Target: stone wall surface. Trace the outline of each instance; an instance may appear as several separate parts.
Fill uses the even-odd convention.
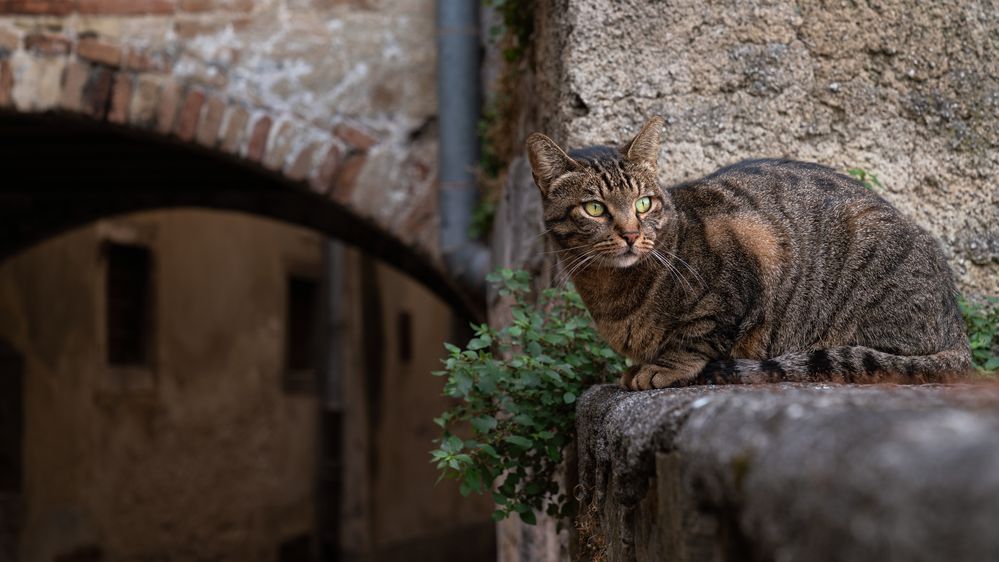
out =
[[[578,440],[584,512],[592,501],[600,520],[590,536],[604,543],[608,560],[709,560],[910,561],[993,561],[999,551],[999,536],[993,531],[999,508],[999,385],[925,386],[921,387],[804,385],[744,386],[629,392],[612,385],[596,386],[581,397],[578,406]]]
[[[999,55],[999,13],[990,3],[895,0],[874,3],[720,2],[708,5],[691,0],[564,0],[542,10],[537,19],[534,106],[537,127],[571,147],[594,143],[619,143],[633,136],[647,116],[661,113],[667,120],[660,178],[668,184],[700,176],[724,165],[752,157],[785,157],[819,162],[841,170],[860,167],[878,175],[884,184],[883,195],[943,241],[963,291],[999,295]]]
[[[0,113],[66,112],[203,147],[273,172],[322,195],[370,221],[432,261],[438,260],[436,205],[436,114],[434,16],[432,0],[62,0],[49,2],[13,0],[0,2]]]

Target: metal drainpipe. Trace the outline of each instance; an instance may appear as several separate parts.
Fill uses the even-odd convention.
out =
[[[440,126],[440,181],[439,210],[441,223],[440,242],[445,264],[450,274],[477,298],[485,299],[485,277],[490,267],[490,251],[485,245],[471,239],[469,233],[472,212],[477,200],[477,190],[474,170],[478,162],[479,144],[477,129],[480,102],[479,89],[479,68],[480,52],[479,29],[479,0],[436,0],[437,31],[438,111]]]

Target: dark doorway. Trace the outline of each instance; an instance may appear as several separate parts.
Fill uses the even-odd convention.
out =
[[[16,560],[17,556],[21,511],[21,500],[23,469],[22,446],[23,436],[23,364],[21,356],[12,348],[0,340],[0,560]]]

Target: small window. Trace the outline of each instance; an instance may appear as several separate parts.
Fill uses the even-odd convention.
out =
[[[15,513],[9,510],[9,506],[4,504],[4,497],[21,492],[23,477],[23,445],[24,423],[23,394],[24,384],[23,361],[20,355],[0,341],[0,559],[3,554],[3,521],[14,521]]]
[[[309,562],[313,560],[312,553],[312,543],[310,535],[306,534],[302,534],[288,539],[278,545],[278,562]]]
[[[304,277],[292,276],[288,278],[287,295],[286,356],[286,386],[288,390],[312,391],[317,373],[319,321],[319,299],[320,287],[317,280]]]
[[[146,366],[150,364],[150,353],[152,266],[151,252],[145,247],[122,245],[111,243],[107,247],[106,299],[107,343],[107,357],[109,364],[121,366]]]
[[[398,356],[401,362],[408,363],[412,360],[412,317],[410,313],[406,312],[400,312],[397,319],[397,336]]]

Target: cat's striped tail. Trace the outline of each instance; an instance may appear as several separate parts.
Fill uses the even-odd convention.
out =
[[[744,384],[778,382],[894,383],[907,384],[936,383],[958,380],[972,372],[972,364],[968,347],[959,347],[929,355],[915,356],[896,355],[860,346],[845,346],[788,353],[775,358],[763,360],[737,359],[711,361],[696,377],[694,384]]]

